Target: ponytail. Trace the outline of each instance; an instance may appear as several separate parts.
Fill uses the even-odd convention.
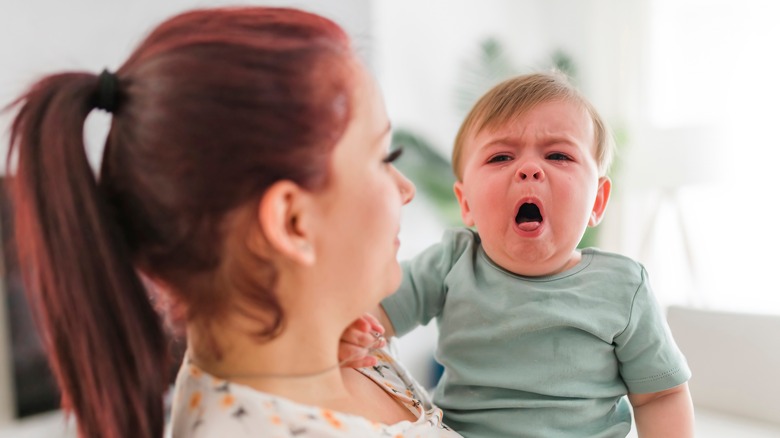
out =
[[[83,137],[84,121],[94,107],[104,78],[89,74],[66,73],[48,77],[37,83],[11,106],[21,107],[12,125],[8,159],[9,169],[16,158],[16,171],[9,184],[14,205],[16,240],[27,293],[36,315],[49,361],[63,394],[63,408],[76,414],[80,437],[161,437],[164,428],[163,396],[168,380],[169,362],[166,337],[160,321],[135,270],[125,241],[98,186],[87,160]]]

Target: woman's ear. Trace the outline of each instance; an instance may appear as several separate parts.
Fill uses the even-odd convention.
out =
[[[311,195],[296,184],[286,179],[275,183],[265,192],[258,205],[257,217],[259,228],[271,250],[297,263],[308,266],[314,263],[315,259],[312,230],[309,226],[310,222],[309,217],[312,213]]]

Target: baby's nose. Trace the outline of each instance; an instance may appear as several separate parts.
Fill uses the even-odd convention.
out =
[[[519,167],[517,174],[519,180],[524,181],[542,181],[544,178],[544,173],[541,167],[537,164],[533,162],[527,162]]]

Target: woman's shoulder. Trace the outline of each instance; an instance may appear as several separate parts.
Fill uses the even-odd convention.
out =
[[[408,375],[386,350],[377,350],[373,354],[380,360],[376,367],[364,368],[359,371],[379,384],[400,402],[417,403],[421,414],[416,422],[404,422],[393,425],[384,425],[361,417],[304,404],[213,377],[191,364],[184,363],[176,382],[171,422],[173,438],[191,437],[195,438],[220,436],[243,437],[329,437],[436,436],[447,437],[449,432],[441,422],[441,411],[436,408],[423,408],[420,392],[414,384],[408,383]]]
[[[173,438],[223,436],[240,437],[257,436],[258,431],[263,431],[263,436],[277,436],[281,437],[294,436],[278,415],[278,407],[271,395],[256,391],[250,397],[237,385],[210,375],[193,364],[187,362],[185,357],[185,362],[180,369],[174,389],[171,422]]]

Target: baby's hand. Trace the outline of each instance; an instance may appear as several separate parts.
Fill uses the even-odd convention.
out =
[[[377,359],[369,354],[370,350],[383,347],[387,344],[383,336],[385,329],[373,315],[367,313],[356,320],[343,332],[339,346],[339,359],[341,367],[348,367],[355,368],[373,366],[377,364]]]

